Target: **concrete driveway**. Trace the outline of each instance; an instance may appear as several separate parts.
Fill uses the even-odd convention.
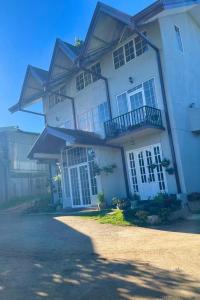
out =
[[[94,221],[67,216],[39,216],[0,215],[0,300],[59,299],[74,300],[79,299],[83,300],[136,299],[200,299],[200,220],[192,220],[179,222],[173,226],[160,229],[151,229],[128,227],[121,227],[109,225],[101,225]]]

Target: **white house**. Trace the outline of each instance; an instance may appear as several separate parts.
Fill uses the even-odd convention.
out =
[[[37,101],[42,101],[46,126],[30,152],[29,158],[52,160],[52,166],[59,162],[61,170],[63,193],[63,207],[84,207],[96,205],[96,194],[103,191],[108,202],[115,196],[124,197],[136,193],[143,199],[148,199],[160,192],[175,193],[183,197],[192,192],[200,192],[200,93],[199,89],[200,73],[200,1],[190,0],[160,0],[133,16],[124,13],[102,3],[98,3],[89,27],[85,40],[82,44],[74,46],[59,39],[56,41],[49,70],[45,71],[31,66],[28,67],[19,102],[10,108],[10,112],[27,111],[26,107]],[[97,174],[96,169],[102,169]],[[105,169],[111,171],[108,175]]]

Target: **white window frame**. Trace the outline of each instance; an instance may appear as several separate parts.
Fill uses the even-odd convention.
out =
[[[181,53],[184,53],[184,49],[182,36],[180,28],[178,25],[174,24],[174,28],[175,32],[176,41],[178,49]]]
[[[137,35],[135,35],[130,37],[120,45],[113,50],[112,53],[112,59],[113,67],[115,71],[119,70],[120,68],[133,61],[138,57],[145,53],[146,51],[144,52],[140,55],[138,55],[136,54],[135,39]],[[122,47],[123,49],[124,57],[124,61],[125,61],[124,65],[123,65],[116,69],[115,66],[114,61],[114,57],[113,53],[120,48]],[[126,58],[125,49],[125,45],[131,41],[133,41],[134,49],[135,57],[129,61],[127,62]],[[145,31],[142,33],[147,35],[147,32]]]
[[[145,102],[146,104],[146,99],[144,91],[144,87],[143,86],[145,82],[152,80],[154,80],[155,99],[155,101],[156,107],[154,108],[159,108],[157,98],[158,91],[157,93],[156,79],[155,77],[151,77],[146,79],[145,80],[138,84],[133,87],[133,89],[138,86],[141,85],[142,85],[143,94],[144,100],[145,98]],[[138,89],[132,92],[128,92],[127,90],[122,92],[121,93],[116,95],[115,98],[116,96],[117,110],[117,116],[120,116],[119,109],[118,100],[117,102],[117,97],[123,95],[121,94],[126,94],[127,104],[128,108],[128,112],[127,113],[131,111],[131,106],[129,94],[131,94],[136,92],[140,89]],[[145,103],[144,105],[146,105]]]

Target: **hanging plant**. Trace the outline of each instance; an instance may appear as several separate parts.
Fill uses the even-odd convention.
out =
[[[105,173],[106,175],[111,174],[115,171],[114,170],[117,166],[114,164],[102,167],[100,167],[96,164],[95,163],[94,170],[96,176],[97,176],[101,174],[101,173]]]
[[[170,175],[173,175],[174,173],[174,168],[172,167],[168,168],[166,168],[166,172]]]
[[[157,164],[153,163],[150,165],[149,164],[149,169],[150,167],[153,171],[156,167],[157,169]]]
[[[170,160],[165,158],[161,161],[161,163],[162,167],[167,168],[168,168],[170,164]]]

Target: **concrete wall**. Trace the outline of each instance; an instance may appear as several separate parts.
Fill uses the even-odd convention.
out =
[[[183,192],[188,193],[200,191],[200,136],[191,132],[190,125],[189,111],[188,108],[194,102],[196,107],[200,107],[199,81],[200,75],[200,62],[199,58],[200,48],[200,24],[198,25],[191,16],[191,15],[187,13],[178,14],[164,17],[160,20],[160,26],[163,44],[163,52],[162,50],[165,73],[165,80],[167,89],[167,93],[173,133],[181,178]],[[184,49],[183,53],[178,49],[174,26],[175,25],[180,28]]]

